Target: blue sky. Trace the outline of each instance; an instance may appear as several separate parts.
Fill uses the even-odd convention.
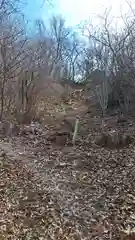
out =
[[[42,17],[42,9],[40,8],[41,4],[40,5],[41,0],[25,0],[25,2],[27,2],[24,7],[24,12],[27,18],[27,19],[31,21],[36,19]]]
[[[67,25],[71,25],[74,26],[78,24],[83,21],[91,19],[95,21],[96,23],[96,16],[100,14],[101,15],[103,14],[105,9],[108,8],[112,7],[111,11],[111,15],[115,17],[116,18],[120,16],[122,11],[123,14],[127,13],[129,9],[128,5],[125,0],[73,0],[50,0],[48,1],[52,1],[52,5],[48,3],[44,3],[44,5],[41,9],[41,6],[44,0],[28,0],[28,4],[25,8],[25,13],[27,14],[27,18],[30,20],[35,20],[33,19],[41,18],[46,21],[53,13],[56,14],[62,14],[65,19],[66,19]],[[118,23],[120,24],[120,20]]]

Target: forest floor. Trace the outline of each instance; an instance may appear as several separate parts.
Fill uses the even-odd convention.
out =
[[[135,240],[135,144],[133,143],[122,148],[114,148],[110,149],[96,145],[94,141],[95,133],[100,131],[100,118],[92,117],[86,114],[82,124],[83,128],[79,134],[76,145],[66,144],[58,144],[56,136],[58,131],[58,127],[56,123],[37,124],[26,126],[22,134],[8,138],[1,137],[0,144],[0,240],[27,240],[31,239],[40,240],[84,240],[106,239],[119,240]],[[106,121],[108,125],[105,127],[109,128],[109,123],[112,128],[116,127],[115,120],[108,117]],[[130,123],[128,128],[133,134],[135,127]]]

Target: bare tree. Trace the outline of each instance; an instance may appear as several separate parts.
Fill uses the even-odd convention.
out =
[[[109,85],[108,100],[109,102],[109,97],[113,95],[113,98],[118,101],[122,111],[128,112],[131,107],[135,95],[134,76],[134,65],[135,61],[134,54],[134,35],[135,37],[134,28],[135,21],[132,17],[132,21],[125,22],[125,26],[121,32],[119,32],[115,29],[112,29],[109,19],[109,12],[106,12],[105,18],[101,17],[104,23],[101,29],[94,29],[92,25],[87,26],[88,34],[88,38],[89,46],[86,51],[85,47],[84,62],[83,66],[85,67],[85,63],[87,63],[87,67],[85,69],[85,74],[87,81],[91,80],[91,88],[93,85],[93,89],[95,89],[95,86],[99,84],[103,87],[103,81],[107,78],[109,81]],[[94,74],[96,69],[96,75]],[[98,92],[104,92],[103,90]]]
[[[1,19],[0,32],[1,37],[0,38],[0,96],[1,104],[0,102],[1,107],[0,116],[2,119],[4,109],[11,101],[11,96],[8,97],[7,93],[9,93],[9,85],[12,86],[11,82],[15,82],[16,76],[18,73],[19,65],[21,61],[21,57],[23,52],[23,47],[25,43],[26,39],[24,33],[23,22],[20,14],[18,14],[15,3],[17,4],[15,0],[14,2],[3,1],[3,3],[1,3],[0,15]]]

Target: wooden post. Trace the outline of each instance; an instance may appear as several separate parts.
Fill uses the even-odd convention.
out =
[[[77,135],[79,126],[79,118],[77,115],[76,118],[74,129],[72,141],[72,144],[75,145]]]

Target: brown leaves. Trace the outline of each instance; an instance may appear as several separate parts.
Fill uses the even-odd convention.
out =
[[[134,236],[133,229],[134,229],[135,195],[134,187],[135,183],[135,149],[133,144],[120,149],[109,149],[95,145],[92,141],[92,135],[86,145],[85,139],[80,139],[80,144],[75,147],[63,145],[63,138],[61,147],[56,144],[56,138],[65,135],[64,130],[60,132],[57,130],[52,131],[40,129],[40,126],[28,126],[24,128],[24,134],[16,138],[10,139],[10,143],[3,144],[6,154],[1,154],[0,161],[0,174],[1,178],[0,185],[0,198],[2,222],[1,223],[2,228],[0,237],[6,239],[34,239],[44,239],[48,240],[53,239],[71,240],[82,239],[88,240],[103,239],[123,240],[127,239],[134,240]],[[133,239],[130,239],[131,235]]]

